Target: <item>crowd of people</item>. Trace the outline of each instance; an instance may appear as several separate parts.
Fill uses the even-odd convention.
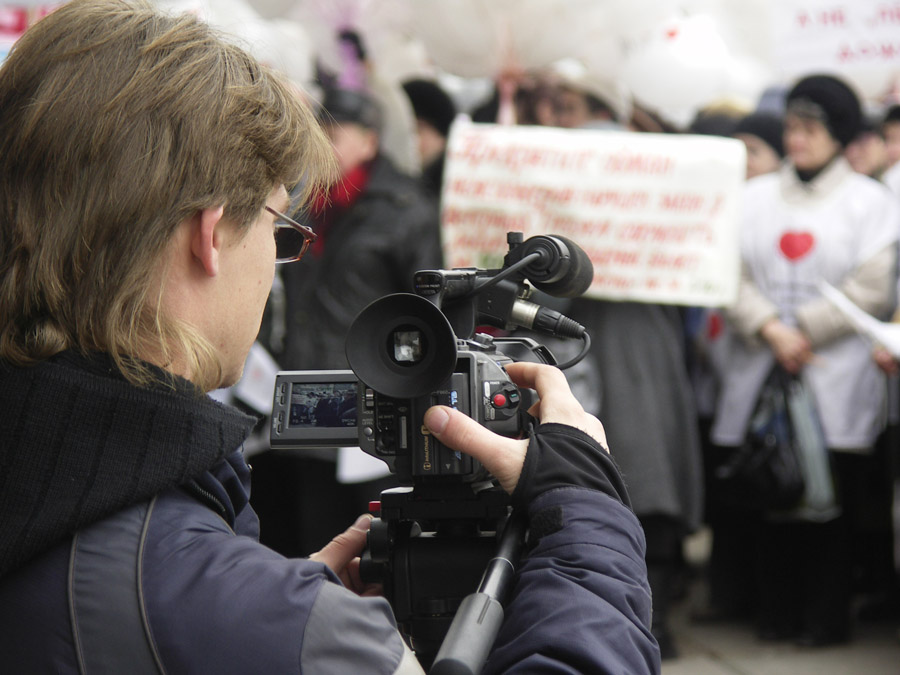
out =
[[[697,620],[734,619],[750,621],[759,637],[818,646],[848,641],[860,601],[880,602],[889,614],[897,611],[897,578],[892,554],[891,495],[896,462],[887,407],[897,363],[886,351],[857,333],[847,318],[819,294],[818,283],[826,280],[872,316],[890,321],[897,303],[897,241],[900,236],[897,148],[900,107],[889,102],[873,114],[852,88],[838,76],[812,74],[767,97],[755,108],[728,101],[702,109],[686,129],[668,124],[664,111],[644,111],[609,77],[561,68],[517,77],[512,111],[503,111],[503,82],[488,101],[461,111],[436,79],[413,81],[404,86],[417,117],[423,173],[419,180],[435,205],[440,197],[440,173],[450,122],[461,113],[481,122],[515,119],[515,123],[624,132],[709,134],[739,139],[746,147],[746,167],[739,298],[733,306],[716,309],[582,299],[566,302],[565,313],[589,328],[593,344],[587,357],[567,374],[587,410],[603,420],[613,456],[626,479],[633,507],[646,536],[649,583],[653,591],[653,632],[666,659],[679,653],[669,626],[670,604],[685,592],[685,539],[705,525],[713,535],[712,553],[703,574],[710,598],[692,612]],[[765,512],[721,498],[716,472],[740,451],[763,384],[776,365],[804,382],[814,397],[837,499],[834,511],[811,519],[808,513]],[[408,257],[372,274],[365,262],[347,260],[350,278],[316,284],[314,293],[326,298],[316,310],[299,295],[287,305],[326,326],[339,311],[347,323],[366,303],[354,290],[355,269],[364,269],[368,297],[412,290],[409,270],[438,267],[441,255],[432,238],[440,227],[436,209],[418,223],[429,236],[408,235],[415,227],[395,217],[390,236],[405,239]],[[279,355],[283,367],[348,367],[336,345],[348,325],[318,337],[329,344]],[[323,255],[360,256],[359,249],[319,224],[326,237]],[[355,488],[360,505],[392,482],[388,478]],[[337,108],[328,117],[373,129]],[[354,241],[365,242],[365,230],[343,229]],[[353,206],[331,199],[332,209],[352,214]],[[286,278],[285,293],[303,287]],[[325,95],[323,110],[334,104],[331,91]],[[360,185],[355,194],[365,200],[368,188]],[[381,261],[398,252],[378,252]]]
[[[527,552],[487,671],[659,672],[659,660],[679,655],[669,616],[693,574],[683,555],[686,539],[706,526],[713,536],[709,562],[700,572],[709,594],[694,619],[747,621],[761,640],[790,640],[813,647],[847,642],[864,611],[900,619],[891,501],[900,461],[898,362],[890,351],[864,337],[818,290],[825,280],[874,317],[889,322],[897,311],[900,216],[900,106],[888,102],[873,116],[849,84],[835,75],[809,74],[761,106],[709,105],[683,130],[634,102],[614,80],[568,67],[499,81],[492,97],[465,110],[434,77],[413,77],[401,86],[413,114],[420,172],[410,172],[392,155],[386,136],[389,110],[372,89],[342,85],[338,74],[319,70],[320,98],[308,98],[194,17],[172,18],[137,0],[73,0],[28,31],[0,70],[0,295],[3,416],[0,470],[0,651],[24,669],[68,672],[121,665],[138,653],[151,670],[246,672],[299,670],[421,672],[384,603],[359,576],[357,563],[371,518],[359,515],[397,480],[387,472],[353,483],[339,481],[334,450],[270,450],[254,455],[252,475],[240,449],[248,435],[267,431],[267,423],[196,395],[234,384],[254,340],[285,370],[346,370],[345,339],[354,318],[368,303],[391,293],[411,293],[416,270],[443,268],[440,205],[447,140],[455,118],[632,133],[710,134],[739,139],[747,149],[738,300],[730,307],[710,308],[580,298],[562,301],[560,309],[591,333],[591,350],[566,374],[530,363],[509,366],[511,379],[542,396],[536,427],[525,441],[500,438],[450,409],[428,412],[427,426],[444,444],[479,458],[531,520]],[[810,392],[834,496],[829,510],[751,508],[722,495],[716,476],[742,449],[763,388],[776,370]],[[327,396],[311,396],[302,423],[325,424]],[[346,32],[346,49],[365,67],[365,44]],[[296,251],[281,251],[280,232],[299,234]],[[273,226],[279,249],[269,256]]]

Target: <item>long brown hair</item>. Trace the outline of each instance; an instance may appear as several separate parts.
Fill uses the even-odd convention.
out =
[[[203,389],[216,386],[222,371],[213,347],[190,326],[178,324],[160,312],[151,282],[162,253],[178,224],[204,208],[225,204],[225,217],[247,229],[258,215],[273,187],[300,185],[305,198],[334,175],[330,146],[313,114],[290,85],[196,17],[164,15],[146,1],[73,0],[37,23],[18,41],[0,70],[0,359],[17,364],[35,363],[66,349],[108,352],[131,382],[147,383],[148,371],[138,360],[145,354],[178,355],[189,364],[192,380]]]

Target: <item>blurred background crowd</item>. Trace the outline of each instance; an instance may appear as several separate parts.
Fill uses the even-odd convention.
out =
[[[895,354],[865,339],[818,295],[816,282],[823,277],[876,319],[891,321],[897,306],[897,247],[900,225],[900,39],[900,7],[884,2],[673,0],[158,0],[172,11],[194,11],[245,43],[261,60],[286,73],[318,111],[335,147],[342,178],[303,215],[319,236],[303,264],[279,268],[259,342],[264,359],[281,369],[347,369],[343,339],[355,315],[371,301],[392,292],[411,292],[414,271],[442,268],[441,195],[447,138],[461,116],[479,122],[661,134],[697,134],[735,138],[745,143],[747,188],[741,230],[740,292],[735,306],[716,308],[580,299],[567,303],[565,313],[589,327],[593,348],[570,377],[584,407],[601,418],[647,537],[647,564],[654,597],[654,629],[665,659],[679,654],[668,624],[669,608],[692,582],[705,587],[694,621],[745,621],[761,640],[791,640],[814,647],[849,641],[857,622],[874,617],[900,622],[900,595],[895,548],[900,402]],[[828,514],[773,513],[747,508],[720,494],[714,478],[740,448],[762,384],[776,363],[810,387],[821,422],[835,496]],[[271,451],[264,422],[253,454],[255,506],[261,517],[263,542],[288,555],[305,555],[321,547],[394,481],[379,463],[368,465],[356,453],[330,450]],[[0,59],[25,27],[60,3],[0,3]],[[712,533],[712,553],[701,571],[685,562],[684,541],[702,528]],[[244,406],[258,399],[231,393]]]

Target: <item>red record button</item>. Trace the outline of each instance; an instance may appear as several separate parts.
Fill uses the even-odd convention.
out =
[[[492,401],[494,408],[500,408],[504,407],[507,403],[507,399],[505,395],[501,393],[498,393],[493,396]]]

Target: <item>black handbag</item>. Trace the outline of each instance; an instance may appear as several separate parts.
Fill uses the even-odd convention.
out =
[[[720,500],[738,508],[755,511],[786,510],[796,507],[804,496],[805,480],[797,445],[797,437],[792,424],[788,403],[789,389],[793,376],[777,365],[767,378],[762,388],[750,421],[745,441],[730,458],[714,471],[715,489]]]

